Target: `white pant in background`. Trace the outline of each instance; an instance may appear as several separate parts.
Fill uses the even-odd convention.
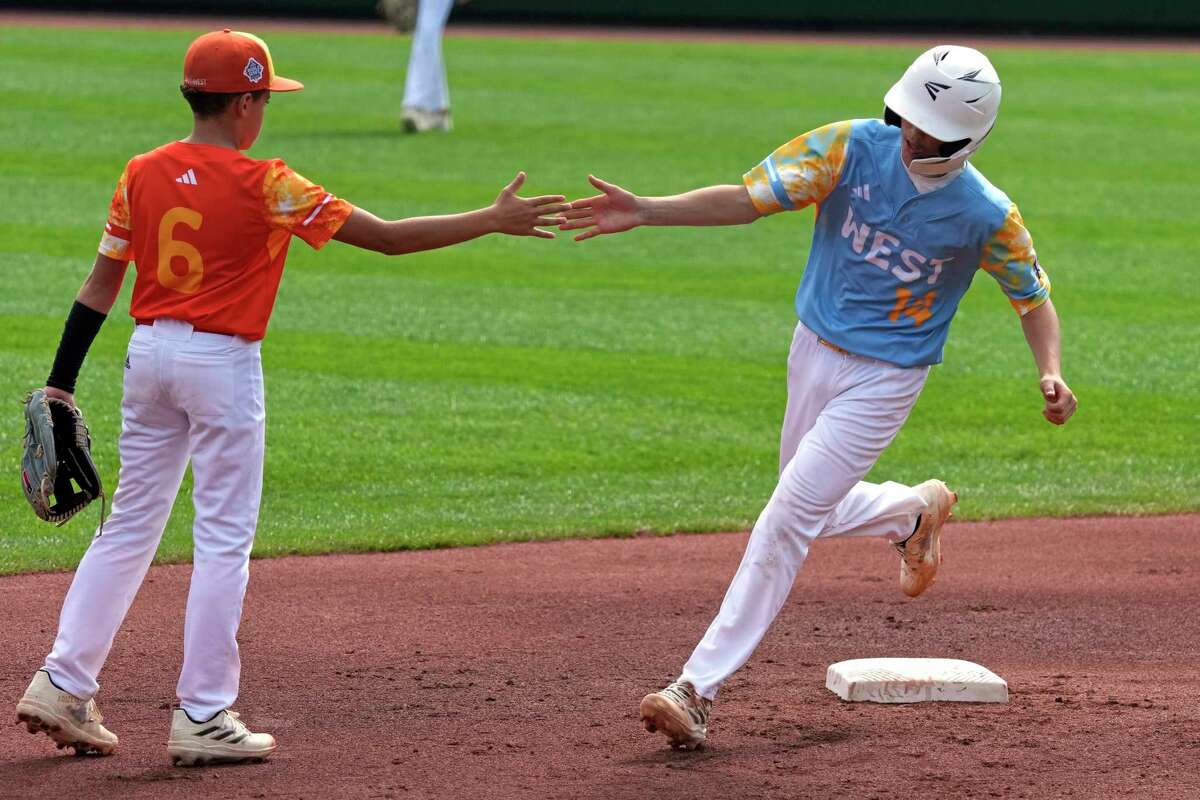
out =
[[[746,662],[781,609],[814,538],[835,536],[876,536],[898,541],[910,535],[926,503],[910,488],[896,483],[873,484],[861,481],[904,424],[924,385],[929,368],[901,368],[876,360],[840,353],[821,343],[802,323],[796,329],[788,361],[788,402],[781,439],[781,474],[776,489],[755,524],[747,548],[718,613],[682,671],[681,678],[691,682],[700,695],[712,699],[723,682]]]
[[[450,108],[448,87],[442,53],[442,37],[454,0],[419,0],[418,11],[406,76],[403,107],[419,109],[426,111],[444,111]]]
[[[111,515],[83,557],[64,602],[57,639],[44,665],[58,687],[85,700],[98,692],[97,678],[116,634],[142,582],[156,550],[190,457],[194,480],[194,563],[184,628],[184,658],[177,691],[181,706],[194,720],[205,720],[233,704],[239,689],[240,665],[237,638],[261,493],[265,434],[265,408],[259,344],[230,336],[194,332],[190,324],[160,318],[153,326],[137,326],[129,344],[122,402],[122,428],[119,443],[121,466]]]

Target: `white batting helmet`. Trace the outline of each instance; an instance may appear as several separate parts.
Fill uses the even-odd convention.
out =
[[[954,45],[939,45],[920,55],[885,95],[885,122],[899,127],[901,117],[925,133],[945,143],[938,157],[911,160],[909,169],[915,173],[928,176],[944,174],[960,166],[979,148],[996,121],[1001,97],[1001,86],[998,74],[986,56],[972,48]]]

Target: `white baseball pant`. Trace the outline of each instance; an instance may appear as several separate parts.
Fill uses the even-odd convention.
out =
[[[190,457],[194,481],[194,562],[185,620],[183,665],[176,691],[182,708],[195,720],[205,720],[232,705],[239,691],[240,661],[236,638],[249,571],[249,558],[257,521],[261,493],[265,435],[265,407],[259,343],[225,335],[196,332],[186,323],[162,318],[150,326],[137,326],[129,343],[122,401],[122,427],[119,442],[121,466],[111,516],[85,553],[64,602],[55,644],[44,665],[57,686],[79,698],[91,698],[98,690],[97,677],[155,553]]]
[[[406,75],[403,107],[431,111],[445,111],[450,107],[448,86],[442,52],[442,37],[454,0],[419,0],[418,12]]]
[[[721,684],[747,661],[782,607],[814,538],[838,536],[877,536],[898,542],[911,534],[926,503],[911,488],[892,482],[874,484],[861,481],[904,424],[925,383],[929,368],[901,368],[877,360],[836,352],[800,323],[796,328],[788,361],[788,401],[781,438],[781,473],[776,489],[756,522],[743,557],[717,615],[683,669],[681,679],[691,682],[699,694],[712,700]]]

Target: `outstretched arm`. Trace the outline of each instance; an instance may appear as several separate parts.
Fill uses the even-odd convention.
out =
[[[723,185],[707,187],[668,197],[642,197],[590,175],[589,180],[602,194],[574,201],[565,215],[567,222],[561,226],[562,230],[582,229],[575,239],[581,241],[598,235],[622,232],[640,226],[711,226],[747,224],[762,216],[755,207],[744,185]]]
[[[1045,401],[1043,413],[1047,420],[1057,425],[1065,424],[1077,408],[1076,398],[1061,376],[1061,340],[1059,319],[1051,300],[1047,300],[1021,317],[1023,331],[1040,373],[1040,388]]]
[[[525,173],[521,172],[501,192],[493,204],[485,208],[458,214],[410,218],[392,221],[384,220],[360,208],[356,207],[332,238],[357,247],[390,255],[394,255],[430,250],[457,244],[492,233],[553,238],[555,234],[538,226],[558,226],[563,220],[557,214],[568,209],[561,194],[522,199],[516,193],[525,181]]]

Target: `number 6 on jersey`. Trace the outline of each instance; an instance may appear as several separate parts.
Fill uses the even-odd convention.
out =
[[[157,278],[164,287],[186,294],[192,294],[198,290],[202,280],[204,271],[203,259],[199,251],[190,243],[172,238],[175,226],[182,223],[195,231],[199,230],[204,218],[199,212],[185,207],[175,207],[166,212],[159,223],[157,240],[158,244]],[[186,262],[186,270],[182,275],[172,268],[173,258],[183,258]]]

